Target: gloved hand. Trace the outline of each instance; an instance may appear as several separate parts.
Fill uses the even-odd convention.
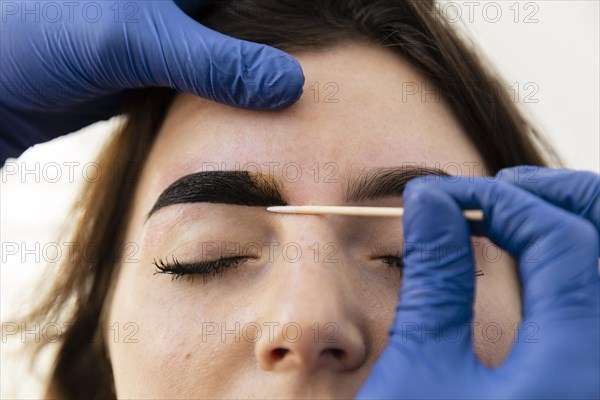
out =
[[[76,130],[100,119],[105,119],[118,113],[122,102],[124,89],[154,86],[168,87],[239,107],[258,109],[278,109],[293,103],[301,95],[304,78],[300,65],[293,57],[275,48],[228,37],[202,26],[189,17],[171,0],[114,1],[1,2],[0,59],[0,161],[16,156],[30,146]]]
[[[502,170],[494,181],[490,178],[441,179],[437,177],[417,178],[408,184],[404,196],[405,268],[400,300],[388,345],[357,398],[406,398],[501,399],[600,398],[600,283],[598,259],[600,252],[600,178],[597,174],[535,167],[520,167]],[[504,364],[494,369],[483,366],[473,354],[470,331],[474,293],[474,264],[471,250],[470,227],[460,209],[483,209],[486,221],[477,228],[495,243],[515,256],[523,287],[523,327],[530,321],[539,327],[537,343],[516,342]],[[463,244],[462,252],[452,251],[446,259],[422,250],[421,246],[457,249],[456,242]],[[433,340],[432,331],[455,339],[458,328],[464,333],[457,341]],[[536,245],[535,260],[524,253]],[[403,322],[410,322],[411,332],[403,332]]]

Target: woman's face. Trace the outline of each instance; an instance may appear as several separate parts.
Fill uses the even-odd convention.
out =
[[[135,245],[122,261],[105,322],[105,333],[119,398],[253,398],[350,397],[356,393],[386,344],[401,288],[401,272],[396,259],[402,252],[402,219],[324,215],[285,215],[266,212],[265,204],[400,206],[403,176],[414,166],[436,168],[455,175],[483,175],[484,162],[466,137],[447,105],[414,69],[389,50],[365,44],[350,44],[319,52],[295,53],[307,77],[303,95],[295,105],[278,112],[260,112],[233,108],[186,94],[177,96],[154,145],[137,188],[126,241]],[[498,364],[508,351],[520,313],[519,286],[510,257],[479,238],[474,243],[477,267],[476,321],[473,330],[476,351],[483,363]],[[214,274],[179,277],[157,272],[157,265],[214,261],[239,256]],[[236,173],[216,175],[215,170],[252,172],[251,179]],[[146,219],[162,192],[170,188],[159,207]],[[169,188],[173,182],[186,175],[187,184]]]

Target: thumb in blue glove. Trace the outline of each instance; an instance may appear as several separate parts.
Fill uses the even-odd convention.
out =
[[[518,186],[527,184],[504,179],[466,178],[439,181],[440,177],[410,182],[404,194],[405,264],[403,289],[388,345],[357,398],[598,398],[600,394],[600,282],[598,271],[598,258],[600,254],[599,234],[587,211],[589,205],[598,203],[598,178],[591,180],[589,174],[566,174],[546,170],[552,185],[529,186],[526,191]],[[538,343],[516,342],[505,362],[494,370],[485,366],[476,359],[472,349],[470,330],[465,329],[473,320],[474,266],[470,242],[471,231],[461,209],[484,209],[485,223],[481,229],[493,242],[509,251],[517,260],[523,287],[523,326],[533,322],[539,328]],[[443,259],[421,249],[428,246],[456,248],[457,242],[462,244],[460,252],[451,252]],[[457,337],[446,332],[461,329],[465,332],[454,341],[432,339],[431,332],[436,330],[439,337]],[[593,188],[568,194],[569,187],[592,183]],[[524,256],[531,246],[536,246],[538,256],[535,261]],[[535,196],[536,192],[550,201]]]

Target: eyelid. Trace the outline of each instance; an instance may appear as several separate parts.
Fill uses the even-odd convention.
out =
[[[391,257],[396,257],[402,259],[403,257],[403,251],[401,250],[397,250],[395,251],[391,251],[379,252],[375,253],[375,255],[371,257],[371,260],[382,259],[380,258]]]
[[[206,283],[208,275],[223,275],[225,270],[231,267],[237,268],[237,266],[246,262],[251,257],[245,256],[221,257],[217,260],[202,262],[193,262],[185,263],[179,262],[173,255],[170,263],[166,258],[166,262],[161,259],[154,259],[153,263],[157,269],[154,274],[160,273],[171,274],[174,280],[184,276],[192,277],[196,274],[204,277],[204,283]]]
[[[371,243],[368,250],[370,254],[374,254],[370,259],[375,259],[384,256],[392,254],[399,254],[399,257],[402,257],[404,249],[404,243],[402,238],[391,237],[385,240],[382,245],[382,241],[375,242]]]

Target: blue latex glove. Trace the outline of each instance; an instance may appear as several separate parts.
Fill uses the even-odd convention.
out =
[[[155,86],[168,87],[239,107],[258,109],[278,109],[291,104],[301,96],[304,78],[300,65],[293,57],[275,48],[228,37],[202,26],[189,17],[172,0],[115,1],[1,2],[0,59],[0,163],[8,157],[15,157],[30,146],[76,130],[91,123],[117,114],[124,99],[123,89]]]
[[[600,283],[598,259],[600,252],[600,178],[597,174],[535,167],[521,167],[502,170],[494,183],[491,178],[461,178],[453,182],[438,177],[416,178],[407,185],[404,198],[405,265],[403,287],[388,345],[357,398],[404,398],[501,399],[600,398]],[[461,213],[461,209],[484,209],[485,221],[476,228],[515,257],[523,286],[523,327],[529,322],[538,325],[537,343],[516,342],[504,364],[494,369],[483,366],[476,358],[472,349],[470,330],[474,293],[474,263],[471,251],[470,226]],[[426,245],[429,250],[435,245],[452,250],[449,257],[439,257],[439,253],[419,251],[419,245]],[[453,342],[442,338],[456,338],[459,328],[464,334]],[[532,245],[536,247],[536,257],[530,257]],[[462,252],[456,251],[457,243],[462,244]],[[438,332],[438,342],[432,332]]]

